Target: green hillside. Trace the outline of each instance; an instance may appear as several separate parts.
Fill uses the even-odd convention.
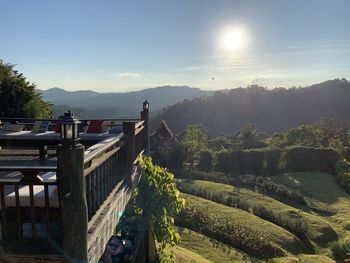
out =
[[[151,123],[152,129],[156,128],[163,119],[169,124],[170,129],[179,134],[190,124],[198,124],[203,126],[207,130],[210,135],[231,134],[236,134],[242,126],[248,123],[254,123],[259,131],[270,133],[287,130],[296,126],[313,122],[325,116],[345,121],[349,124],[350,120],[348,114],[350,107],[348,100],[350,96],[350,82],[344,79],[335,79],[312,85],[307,87],[286,89],[282,88],[270,89],[255,85],[245,88],[239,88],[215,92],[212,96],[191,99],[176,104],[167,108],[161,113],[153,118]]]
[[[210,221],[211,216],[219,219],[223,222],[234,222],[235,226],[240,226],[249,232],[248,236],[254,236],[258,239],[269,241],[272,246],[283,252],[283,256],[277,258],[272,262],[333,262],[329,242],[350,239],[350,197],[336,182],[333,176],[325,173],[309,173],[288,173],[271,178],[274,182],[285,185],[289,188],[298,189],[305,197],[308,204],[322,208],[326,207],[333,213],[326,213],[321,209],[317,210],[291,202],[284,202],[258,192],[253,189],[242,187],[238,188],[230,185],[199,180],[176,179],[177,184],[187,202],[187,207],[202,216],[207,214]],[[223,262],[222,255],[215,253],[208,248],[213,248],[213,242],[200,242],[197,237],[209,235],[202,240],[211,240],[220,241],[229,245],[230,241],[213,239],[210,232],[197,221],[198,228],[195,223],[187,222],[190,229],[198,232],[186,230],[180,232],[182,236],[181,246],[204,257],[212,262]],[[261,206],[272,212],[276,218],[291,218],[296,217],[306,224],[306,235],[302,236],[294,234],[279,221],[271,222],[271,219],[255,215],[254,206]],[[239,199],[243,205],[224,205],[222,200]],[[239,253],[241,260],[245,259],[244,254]],[[181,225],[186,224],[186,220],[180,220]],[[256,257],[250,257],[255,261],[261,261]],[[235,262],[236,259],[232,258],[227,262]],[[203,251],[207,251],[208,255]]]

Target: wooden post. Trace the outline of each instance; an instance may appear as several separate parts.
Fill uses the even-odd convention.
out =
[[[78,143],[77,145],[65,146],[60,145],[57,150],[58,164],[58,175],[57,179],[60,205],[61,210],[62,228],[63,239],[64,261],[66,263],[79,262],[87,262],[88,258],[87,249],[87,237],[88,217],[86,196],[85,189],[84,166],[84,155],[85,147]]]
[[[133,121],[124,121],[123,124],[123,131],[126,137],[126,143],[124,147],[124,154],[126,167],[126,171],[128,176],[131,175],[132,170],[133,166],[133,163],[136,157],[135,154],[135,122]]]
[[[149,156],[150,154],[150,133],[149,116],[149,108],[144,106],[143,109],[143,111],[141,111],[141,120],[145,121],[144,122],[144,124],[145,130],[143,134],[144,134],[144,138],[145,155]]]

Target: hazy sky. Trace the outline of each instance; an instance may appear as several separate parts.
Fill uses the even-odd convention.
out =
[[[56,86],[70,90],[89,89],[100,91],[120,91],[135,90],[162,85],[186,85],[209,89],[233,88],[239,86],[255,83],[270,87],[281,86],[305,85],[325,80],[344,77],[350,80],[350,0],[255,0],[228,1],[220,0],[146,0],[142,1],[124,0],[97,0],[93,1],[81,0],[24,0],[20,1],[0,0],[0,59],[13,64],[42,90]],[[240,32],[240,47],[231,49],[224,45],[225,36],[231,31]]]

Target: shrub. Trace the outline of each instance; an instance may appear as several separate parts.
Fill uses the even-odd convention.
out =
[[[350,194],[350,162],[349,162],[344,159],[342,160],[340,160],[337,162],[335,170],[336,170],[336,178],[339,184]]]
[[[308,231],[308,227],[307,223],[303,217],[298,214],[293,214],[293,218],[290,214],[284,214],[276,212],[264,206],[260,205],[255,205],[252,210],[254,214],[275,224],[278,225],[287,230],[295,235],[300,238],[304,238],[307,235]]]
[[[277,175],[280,171],[281,173],[281,150],[278,148],[266,148],[268,149],[264,149],[264,155],[263,174],[266,176],[272,176]]]
[[[266,259],[286,255],[283,251],[268,241],[260,238],[261,234],[255,229],[237,222],[228,218],[223,218],[216,215],[197,210],[195,207],[188,206],[179,216],[176,217],[176,224],[179,226],[185,227],[203,234],[209,237],[217,240],[221,242],[239,249],[249,254],[261,258]]]
[[[330,247],[333,255],[335,259],[340,260],[343,262],[347,262],[344,260],[350,260],[350,240],[346,240],[348,241],[336,241],[331,243]]]
[[[213,166],[213,163],[212,152],[208,150],[205,150],[200,152],[199,159],[198,169],[202,171],[211,171]]]
[[[238,161],[239,173],[242,174],[248,174],[261,175],[263,166],[264,154],[265,153],[261,150],[256,149],[253,149],[249,150],[241,150],[237,152],[238,156]]]
[[[228,173],[232,171],[233,169],[233,162],[238,158],[232,158],[231,153],[227,150],[222,150],[224,151],[217,152],[216,156],[217,162],[216,167],[215,165],[215,170],[221,172]]]
[[[329,172],[333,173],[336,162],[338,158],[338,153],[334,149],[328,148],[315,148],[309,147],[295,146],[286,149],[284,155],[285,161],[286,167],[285,165],[285,170],[289,172],[315,171]]]

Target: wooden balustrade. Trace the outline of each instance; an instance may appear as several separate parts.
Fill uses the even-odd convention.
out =
[[[29,223],[31,232],[30,240],[34,241],[40,239],[46,241],[39,246],[34,242],[36,246],[35,254],[41,249],[46,250],[38,253],[53,253],[62,257],[63,262],[92,262],[97,263],[124,210],[139,179],[140,174],[135,160],[142,154],[149,151],[148,109],[141,112],[141,120],[129,119],[123,121],[123,132],[117,136],[108,138],[86,149],[83,145],[67,146],[58,145],[57,155],[54,159],[34,161],[29,165],[11,165],[0,160],[0,196],[2,233],[5,245],[24,244],[27,250],[34,249],[28,245],[28,237],[24,237],[23,223]],[[60,236],[55,239],[52,227],[61,226]],[[1,120],[23,121],[28,121],[28,119],[7,119]],[[25,201],[23,194],[26,188],[28,197]],[[38,197],[38,190],[42,191],[40,203]],[[5,191],[12,188],[11,194]],[[29,151],[32,156],[36,151]],[[15,153],[15,149],[7,151]],[[48,173],[56,176],[48,177]],[[54,247],[51,242],[55,242]],[[40,225],[44,227],[44,231]]]

